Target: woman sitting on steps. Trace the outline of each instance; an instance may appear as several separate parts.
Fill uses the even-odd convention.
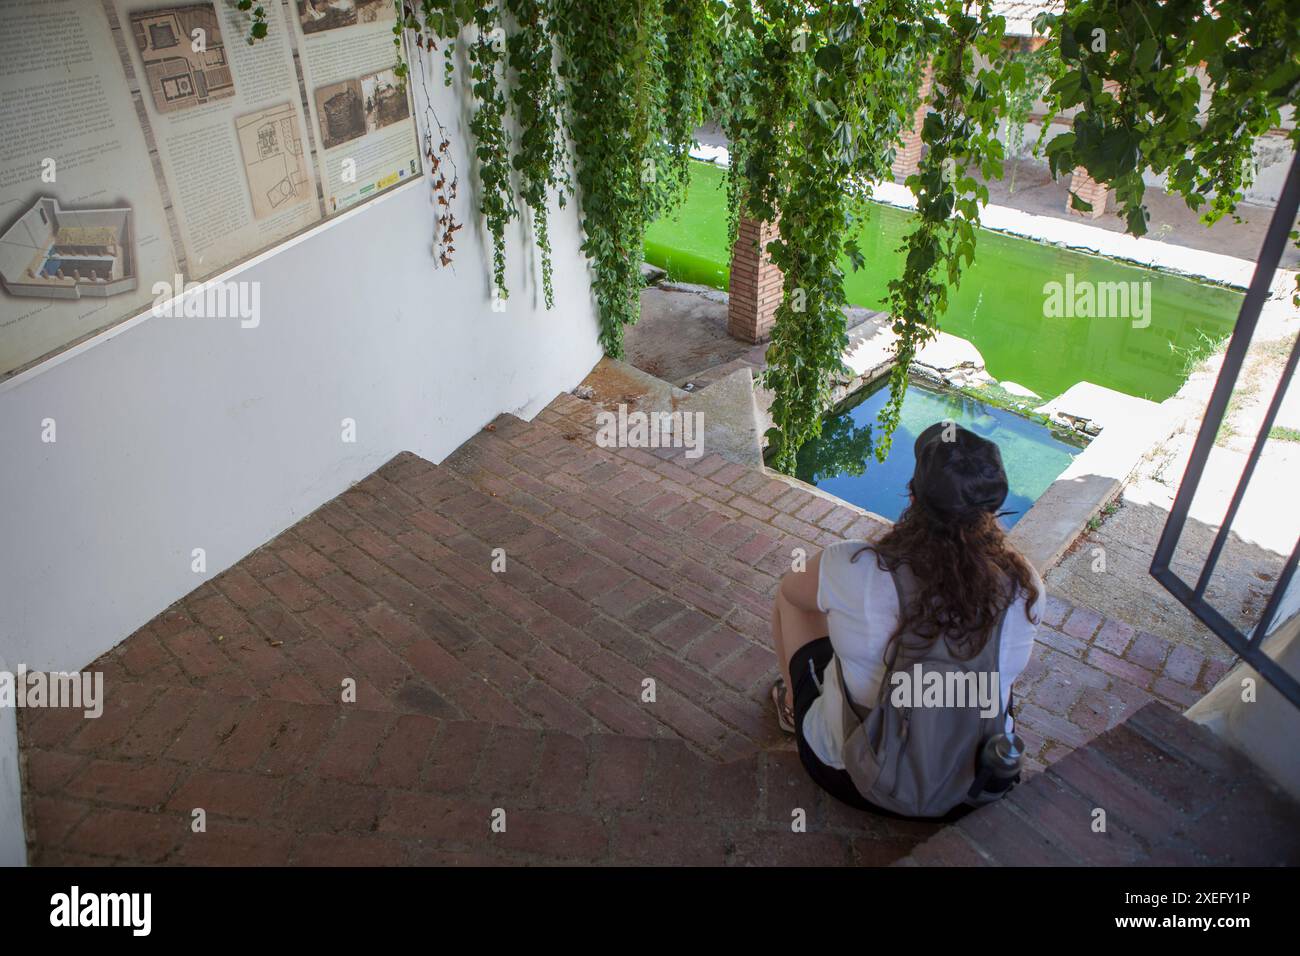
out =
[[[1028,663],[1045,596],[1040,576],[1008,542],[997,517],[1009,489],[998,446],[949,421],[930,426],[918,437],[908,508],[878,542],[846,541],[832,545],[780,581],[773,617],[773,642],[783,671],[772,692],[782,730],[795,735],[802,763],[814,781],[838,799],[854,807],[916,817],[953,819],[971,807],[998,797],[1018,779],[1019,739],[1013,733],[1010,686]]]

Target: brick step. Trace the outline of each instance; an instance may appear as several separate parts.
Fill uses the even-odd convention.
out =
[[[377,527],[415,527],[398,536],[404,545],[425,549],[440,573],[456,575],[457,582],[444,598],[471,631],[483,632],[500,653],[489,662],[496,668],[522,667],[561,696],[564,707],[583,709],[606,729],[641,736],[676,735],[721,758],[741,757],[779,737],[766,711],[766,685],[776,666],[771,652],[642,578],[636,571],[605,556],[599,547],[557,534],[501,496],[477,488],[449,468],[432,465],[412,456],[401,456],[341,498],[357,502],[353,510]],[[558,704],[544,725],[581,733],[585,728],[559,722]],[[496,548],[504,555],[505,570],[495,574],[488,569]],[[486,665],[480,672],[492,683],[503,683]],[[647,678],[654,681],[654,701],[645,700]]]
[[[689,493],[693,487],[704,507],[721,506],[715,510],[751,530],[781,537],[793,545],[822,547],[844,538],[876,536],[884,525],[880,518],[804,483],[747,463],[737,463],[711,453],[692,460],[683,449],[600,448],[596,443],[596,413],[611,410],[610,403],[580,399],[570,394],[561,394],[528,425],[544,435],[547,428],[567,441],[616,456],[619,462],[640,465],[646,472],[642,479],[676,483],[663,485],[663,490],[692,499]],[[777,566],[780,574],[789,568],[789,551],[784,552]],[[701,539],[712,544],[707,529]],[[717,542],[723,548],[729,547],[728,542]]]
[[[744,756],[780,738],[767,711],[765,689],[776,664],[771,652],[594,553],[581,550],[452,472],[404,454],[172,607],[97,662],[121,707],[88,725],[64,711],[40,711],[27,728],[38,745],[128,752],[157,737],[238,719],[241,701],[253,692],[268,699],[306,704],[338,701],[345,677],[355,680],[357,708],[587,733],[605,730],[637,736],[676,736],[723,760]],[[490,572],[493,547],[506,552],[506,572]],[[647,677],[655,682],[653,702],[642,699]]]
[[[443,462],[480,488],[537,517],[557,534],[604,549],[604,554],[662,587],[676,590],[693,605],[747,635],[767,640],[772,596],[779,577],[790,569],[796,547],[809,554],[844,538],[876,536],[884,525],[859,510],[755,467],[742,466],[711,455],[687,460],[680,450],[603,449],[595,445],[591,404],[562,395],[534,423],[503,416]],[[550,414],[567,399],[578,404],[588,420],[580,424]]]
[[[599,734],[585,736],[424,716],[276,702],[274,716],[300,728],[291,741],[262,733],[238,764],[221,760],[222,748],[153,760],[146,768],[93,755],[72,756],[39,749],[29,752],[28,810],[37,863],[46,865],[155,864],[329,865],[574,863],[884,865],[936,831],[933,825],[869,818],[845,809],[810,784],[793,754],[781,750],[723,764],[700,756],[680,741]],[[194,809],[206,813],[206,832],[191,832]],[[495,810],[504,810],[505,832],[491,829]],[[797,816],[806,823],[802,833],[793,828]]]
[[[1300,862],[1300,805],[1208,729],[1183,717],[1159,702],[1150,702],[1122,723],[1056,762],[996,804],[973,813],[923,843],[894,865],[938,866],[969,865],[1295,865]],[[1104,832],[1097,829],[1098,811],[1104,811]]]

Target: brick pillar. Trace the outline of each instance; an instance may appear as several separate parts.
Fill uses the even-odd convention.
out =
[[[766,253],[765,246],[778,235],[777,225],[743,217],[739,221],[736,241],[732,251],[729,288],[728,332],[732,337],[745,342],[758,343],[768,339],[775,320],[775,313],[783,295],[783,274]]]
[[[1091,204],[1092,208],[1090,213],[1073,207],[1071,198],[1067,195],[1066,208],[1069,213],[1094,219],[1101,217],[1105,212],[1109,190],[1107,186],[1092,179],[1083,167],[1075,168],[1070,184],[1070,190],[1077,194],[1082,200]]]
[[[893,175],[896,182],[903,182],[909,176],[918,170],[923,148],[921,133],[924,120],[928,110],[928,100],[933,78],[933,63],[927,65],[923,73],[919,90],[920,104],[914,114],[912,127],[903,134],[902,145],[897,153],[893,166]]]
[[[1068,213],[1095,219],[1100,218],[1105,212],[1108,199],[1109,188],[1091,178],[1083,168],[1079,167],[1074,170],[1069,188],[1092,207],[1091,212],[1073,209],[1070,195],[1066,197],[1066,209]],[[1106,80],[1103,88],[1114,96],[1120,96],[1120,87],[1115,81]]]

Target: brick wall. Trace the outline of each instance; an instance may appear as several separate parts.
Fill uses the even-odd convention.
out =
[[[928,100],[933,78],[933,66],[928,64],[922,76],[919,92],[921,102],[915,112],[911,129],[904,133],[902,145],[897,154],[893,166],[894,181],[901,182],[917,171],[923,150],[921,135],[922,126],[928,109]]]
[[[1106,209],[1109,190],[1107,186],[1092,179],[1082,167],[1075,170],[1071,179],[1070,190],[1075,193],[1083,200],[1091,204],[1092,210],[1088,212],[1074,208],[1070,199],[1067,197],[1066,208],[1069,213],[1093,219],[1097,219],[1103,215]]]
[[[1066,208],[1068,213],[1094,219],[1099,218],[1105,213],[1109,190],[1107,186],[1097,182],[1090,177],[1085,169],[1080,167],[1075,169],[1071,179],[1070,189],[1093,207],[1090,212],[1074,209],[1070,197],[1066,198]],[[1112,81],[1105,81],[1104,88],[1113,95],[1118,95],[1119,91],[1118,85]]]
[[[728,331],[733,338],[752,343],[764,342],[769,338],[783,290],[783,275],[764,250],[767,244],[778,236],[777,225],[741,217],[736,242],[733,246],[729,286]]]

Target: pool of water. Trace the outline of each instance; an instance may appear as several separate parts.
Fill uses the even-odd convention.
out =
[[[894,521],[907,505],[907,485],[914,468],[913,446],[917,435],[934,422],[951,420],[999,444],[1010,490],[1004,509],[1016,512],[1000,518],[1006,528],[1013,526],[1071,462],[1081,449],[1055,437],[1050,430],[1037,422],[958,393],[938,391],[910,384],[904,399],[900,421],[886,461],[878,464],[872,456],[872,435],[876,417],[889,395],[884,382],[858,393],[824,420],[821,436],[800,449],[796,476],[838,497]]]
[[[968,269],[940,325],[944,330],[969,340],[980,350],[993,377],[1028,387],[1045,399],[1057,396],[1081,380],[1159,402],[1173,395],[1184,381],[1189,363],[1204,355],[1232,329],[1242,299],[1240,292],[1020,238],[982,231],[974,264]],[[693,163],[690,191],[676,214],[652,224],[645,235],[645,259],[667,270],[672,278],[726,289],[728,265],[725,171],[711,164]],[[847,296],[853,305],[874,309],[883,307],[889,281],[901,274],[902,256],[898,253],[911,213],[876,203],[859,239],[868,265],[855,274],[845,262]],[[1050,282],[1065,284],[1070,274],[1076,287],[1082,282],[1149,282],[1150,325],[1135,329],[1130,318],[1045,317],[1045,285]]]

